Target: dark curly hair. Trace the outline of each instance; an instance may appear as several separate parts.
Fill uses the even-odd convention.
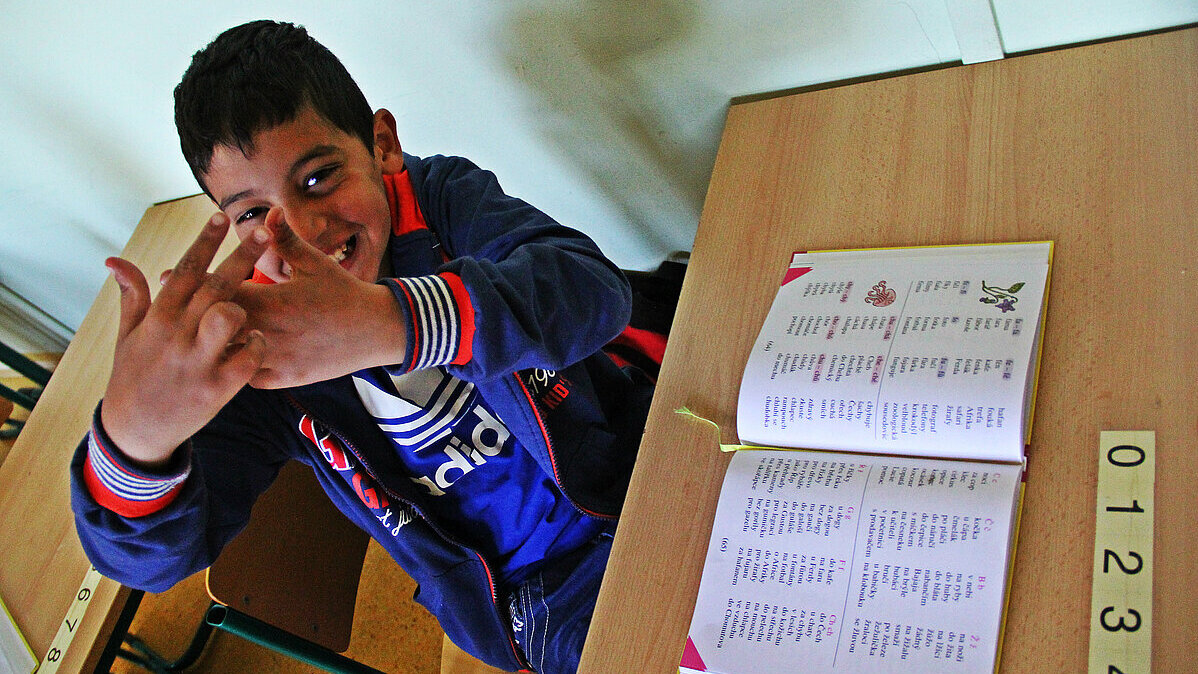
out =
[[[252,151],[254,134],[294,119],[304,104],[310,104],[324,119],[343,131],[361,139],[368,149],[373,150],[373,113],[362,92],[337,57],[310,36],[302,26],[260,19],[226,30],[195,55],[174,92],[175,116],[182,152],[200,186],[207,191],[203,178],[209,167],[214,150],[221,145],[236,147],[246,154]]]

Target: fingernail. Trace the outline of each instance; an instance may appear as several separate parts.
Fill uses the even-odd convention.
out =
[[[269,233],[265,227],[258,227],[253,231],[252,236],[254,242],[259,244],[264,243],[269,239]]]

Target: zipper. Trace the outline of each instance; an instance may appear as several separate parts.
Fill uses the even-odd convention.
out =
[[[592,511],[580,505],[567,491],[561,479],[556,461],[553,443],[536,398],[525,384],[519,372],[512,373],[518,385],[528,401],[541,431],[553,471],[555,484],[569,503],[581,513],[592,517],[609,521],[616,521],[619,517],[611,515]]]
[[[482,564],[486,576],[493,605],[502,625],[517,663],[524,667],[531,667],[531,664],[526,661],[515,642],[509,622],[503,619],[503,613],[499,604],[495,579],[489,563],[478,551],[458,541],[439,527],[413,502],[396,494],[375,474],[354,445],[330,424],[320,421],[322,425],[340,441],[345,448],[353,454],[366,474],[373,480],[374,484],[393,500],[407,506],[420,517],[431,530],[446,541],[475,555]],[[292,406],[315,422],[319,420],[289,394],[284,395]]]

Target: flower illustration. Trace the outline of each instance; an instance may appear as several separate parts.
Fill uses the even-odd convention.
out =
[[[982,289],[987,295],[979,298],[979,301],[983,303],[993,305],[1004,313],[1014,311],[1018,298],[1014,295],[1025,286],[1025,282],[1020,282],[1016,283],[1007,288],[1002,288],[995,286],[990,286],[983,279],[982,284]]]

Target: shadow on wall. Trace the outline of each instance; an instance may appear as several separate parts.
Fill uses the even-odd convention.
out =
[[[719,93],[701,88],[687,92],[688,100],[667,100],[671,92],[654,86],[664,74],[653,66],[687,40],[699,19],[695,3],[682,0],[592,0],[583,3],[526,5],[508,15],[502,33],[504,62],[538,102],[543,135],[559,153],[586,171],[591,185],[604,192],[653,247],[668,251],[690,241],[701,210],[726,105],[716,104],[701,142],[687,142],[686,135],[678,133],[676,115],[693,113],[697,97],[709,108],[712,101],[728,102]],[[687,216],[687,222],[678,222],[680,212]]]

